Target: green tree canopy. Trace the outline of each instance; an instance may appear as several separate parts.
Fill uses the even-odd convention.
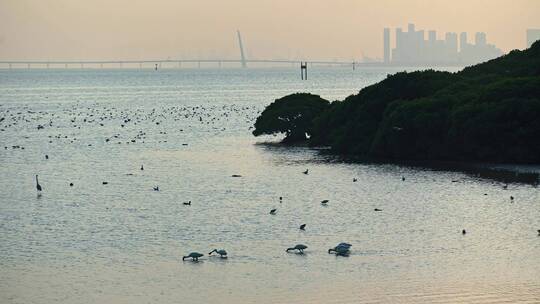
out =
[[[287,133],[287,140],[303,140],[307,132],[310,136],[308,143],[315,146],[327,146],[337,153],[363,157],[391,160],[447,160],[540,163],[540,41],[533,44],[531,48],[522,51],[516,50],[496,59],[466,68],[456,73],[433,71],[400,72],[389,76],[383,81],[364,88],[357,94],[330,104],[317,96],[308,94],[293,94],[277,100],[267,108],[257,120],[255,134]]]
[[[295,93],[276,100],[266,108],[257,119],[255,123],[255,129],[252,134],[256,136],[267,134],[271,134],[284,133],[286,136],[283,142],[293,143],[306,140],[306,136],[311,134],[313,126],[313,119],[319,115],[328,108],[329,102],[317,95],[306,93]]]

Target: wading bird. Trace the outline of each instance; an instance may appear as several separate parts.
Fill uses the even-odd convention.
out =
[[[288,248],[287,247],[286,252],[288,252],[292,250],[296,250],[300,253],[302,254],[304,253],[303,249],[304,250],[308,248],[306,245],[300,244],[298,244],[293,247]]]
[[[192,258],[192,261],[198,261],[198,258],[203,257],[201,256],[205,256],[203,254],[196,252],[191,252],[189,255],[185,256],[184,255],[182,259],[183,261],[187,258]]]
[[[227,254],[226,250],[222,249],[215,249],[208,253],[210,254],[208,255],[210,255],[214,252],[215,252],[220,255],[221,258],[227,258]]]
[[[38,192],[41,192],[42,190],[42,188],[40,184],[39,183],[38,179],[38,175],[35,176],[36,182],[36,187]]]
[[[348,243],[341,243],[339,244],[333,248],[330,248],[328,251],[329,255],[330,253],[334,253],[337,255],[345,256],[349,254],[350,252],[350,248],[352,245]]]

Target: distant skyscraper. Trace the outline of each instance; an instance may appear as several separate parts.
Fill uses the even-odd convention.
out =
[[[531,47],[534,42],[538,40],[540,40],[540,29],[527,29],[526,33],[527,41],[527,48]]]
[[[479,46],[483,46],[486,45],[486,34],[482,32],[477,32],[475,35],[475,45]]]
[[[390,61],[390,29],[385,27],[384,32],[383,38],[384,42],[384,63],[389,63]]]
[[[428,31],[428,41],[429,41],[433,43],[436,41],[436,32],[437,31],[432,30]]]
[[[467,47],[467,33],[465,32],[461,32],[463,33],[460,33],[459,41],[459,45],[460,51],[464,51]]]
[[[457,33],[446,33],[445,38],[445,42],[448,48],[448,51],[450,55],[455,57],[458,51],[458,46]]]

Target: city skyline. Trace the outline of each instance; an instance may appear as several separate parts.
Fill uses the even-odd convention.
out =
[[[207,1],[186,0],[181,2],[165,0],[155,1],[98,0],[93,2],[57,0],[51,1],[19,0],[2,0],[0,4],[0,59],[9,60],[71,60],[93,59],[98,60],[160,58],[207,58],[214,57],[239,58],[235,34],[237,29],[241,30],[247,58],[281,58],[340,59],[383,58],[383,47],[379,36],[384,27],[395,27],[412,22],[419,28],[434,29],[440,32],[467,32],[471,38],[476,31],[487,33],[490,41],[506,52],[512,49],[522,49],[526,47],[524,33],[527,28],[538,28],[540,17],[540,5],[538,1],[523,0],[511,2],[496,0],[486,5],[485,1],[432,1],[416,0],[404,2],[390,1],[361,1],[343,0],[331,5],[321,1],[259,1],[255,4],[246,0],[233,0],[226,3]]]
[[[438,39],[437,30],[427,30],[427,40],[425,32],[423,29],[416,30],[415,24],[409,23],[405,32],[401,27],[395,29],[393,49],[391,42],[391,29],[385,28],[383,34],[384,52],[383,50],[384,63],[391,64],[473,64],[496,58],[504,53],[494,45],[487,42],[487,35],[483,32],[476,32],[474,36],[474,42],[470,43],[467,32],[463,32],[459,33],[459,44],[458,41],[458,33],[452,32],[446,32],[443,39]]]

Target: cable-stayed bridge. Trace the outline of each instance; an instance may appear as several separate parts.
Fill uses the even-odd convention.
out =
[[[184,65],[195,66],[200,68],[203,63],[206,66],[211,63],[215,67],[221,67],[225,64],[229,65],[236,65],[243,68],[247,68],[249,64],[286,65],[300,66],[303,62],[311,66],[315,65],[324,66],[340,66],[351,67],[352,69],[364,67],[377,67],[392,66],[392,65],[381,61],[365,62],[360,62],[352,60],[319,60],[299,59],[295,60],[283,59],[250,59],[246,58],[241,33],[237,31],[238,44],[240,55],[239,59],[216,58],[204,59],[169,59],[135,60],[0,60],[0,68],[68,68],[85,68],[89,67],[110,68],[123,68],[127,67],[134,68],[147,68],[158,69],[164,67],[171,68],[175,67],[180,68]],[[442,66],[453,66],[451,64]]]
[[[199,67],[203,64],[215,64],[218,68],[225,64],[238,64],[239,67],[246,67],[250,64],[279,64],[300,65],[301,62],[307,62],[311,65],[340,66],[352,66],[356,67],[367,66],[383,66],[384,64],[380,62],[359,62],[349,61],[293,60],[271,59],[223,59],[218,58],[214,59],[166,59],[144,60],[59,60],[55,61],[37,60],[22,60],[4,61],[0,60],[0,68],[54,68],[63,67],[67,68],[78,67],[83,68],[87,67],[116,68],[121,68],[126,66],[144,68],[161,68],[163,64],[167,64],[167,67],[176,67],[180,68],[185,64],[193,64]]]

